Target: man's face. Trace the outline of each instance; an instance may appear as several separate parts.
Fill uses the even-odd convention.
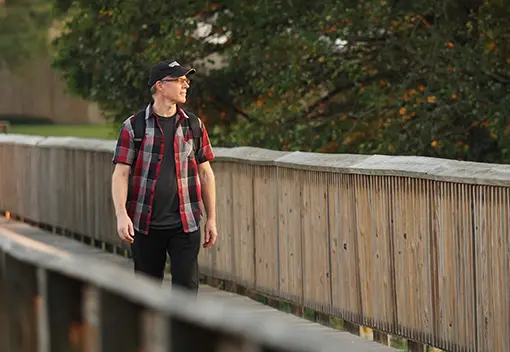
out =
[[[163,97],[174,102],[182,104],[186,102],[186,94],[189,87],[190,81],[186,76],[177,77],[173,77],[167,76],[158,82],[160,92]]]

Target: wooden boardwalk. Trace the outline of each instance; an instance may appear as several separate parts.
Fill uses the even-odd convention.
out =
[[[292,324],[296,330],[314,334],[323,339],[331,339],[340,352],[346,351],[389,352],[397,350],[372,341],[366,340],[360,337],[344,331],[340,331],[278,310],[255,301],[247,297],[221,290],[202,284],[199,290],[199,296],[217,300],[221,302],[228,301],[229,306],[238,306],[243,314],[252,315],[265,315],[268,320],[279,320],[288,324]],[[66,237],[60,236],[26,224],[0,217],[0,236],[8,236],[14,233],[25,236],[31,239],[59,248],[75,255],[84,256],[102,261],[107,265],[116,265],[121,266],[128,270],[132,270],[132,261],[128,258],[113,254]],[[168,276],[163,283],[171,288]]]

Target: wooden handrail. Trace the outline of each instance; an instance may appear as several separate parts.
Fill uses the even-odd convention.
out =
[[[332,352],[338,350],[331,340],[324,339],[312,334],[297,333],[284,322],[273,322],[258,314],[254,314],[211,298],[196,298],[177,288],[168,289],[150,278],[136,275],[116,265],[56,248],[0,226],[0,328],[0,351],[106,351],[110,352],[139,351],[238,351],[242,350],[304,352]]]

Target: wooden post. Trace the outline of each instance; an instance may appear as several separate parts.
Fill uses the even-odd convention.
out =
[[[355,335],[360,336],[360,327],[358,324],[352,323],[346,320],[344,320],[344,330],[350,333]]]
[[[4,264],[6,296],[7,300],[1,303],[6,305],[9,312],[8,317],[10,331],[10,340],[6,351],[33,352],[38,352],[37,315],[37,284],[35,267],[20,261],[6,254]]]
[[[226,332],[202,326],[198,326],[182,320],[176,317],[171,317],[169,321],[170,323],[170,332],[168,336],[170,337],[170,348],[163,351],[223,351],[227,352],[250,351],[258,350],[242,337],[231,335]],[[264,351],[270,351],[266,349],[260,349]]]
[[[420,343],[410,340],[408,340],[408,351],[411,352],[424,352],[424,345]]]
[[[304,308],[302,305],[294,303],[290,303],[291,309],[291,313],[299,317],[304,317]]]
[[[90,285],[84,286],[82,305],[82,314],[84,318],[85,325],[84,348],[84,352],[101,352],[100,343],[100,335],[99,312],[100,308],[99,303],[99,289]]]
[[[326,314],[319,312],[315,311],[317,312],[314,312],[315,318],[315,322],[316,322],[322,325],[329,326],[330,326],[330,316]]]
[[[5,265],[4,260],[5,255],[3,251],[0,250],[0,303],[1,301],[0,308],[0,351],[8,351],[10,347],[9,348],[8,342],[10,337],[8,319],[8,310],[6,286],[5,282],[6,278],[5,270],[4,269]]]
[[[38,274],[40,291],[43,295],[44,304],[46,315],[46,323],[48,328],[49,342],[49,348],[47,352],[83,351],[85,331],[84,322],[81,306],[82,300],[82,284],[75,280],[63,276],[56,273],[48,272],[41,269]]]
[[[99,289],[99,309],[100,343],[102,352],[113,351],[138,352],[141,350],[143,337],[142,321],[143,317],[141,308],[137,305],[121,297],[101,289]]]
[[[5,134],[7,134],[9,130],[10,126],[9,122],[7,121],[0,121],[0,132],[1,132]]]
[[[142,313],[142,326],[143,324],[142,341],[143,347],[142,351],[147,352],[165,352],[169,351],[169,347],[170,341],[168,332],[169,330],[169,319],[164,315],[152,310],[147,310]]]
[[[381,332],[377,330],[373,330],[373,340],[379,343],[383,344],[387,346],[388,344],[388,335],[385,333]]]
[[[269,297],[269,296],[265,298],[267,298],[267,302],[266,304],[270,307],[277,309],[279,309],[279,307],[280,303],[278,299],[274,297]]]

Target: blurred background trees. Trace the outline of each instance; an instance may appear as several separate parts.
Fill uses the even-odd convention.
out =
[[[51,0],[0,0],[0,64],[15,69],[30,59],[38,56],[47,54],[48,50],[48,29],[52,20],[52,5]]]
[[[110,118],[121,121],[146,104],[149,98],[147,83],[149,67],[157,61],[171,58],[196,67],[199,71],[193,78],[188,106],[203,118],[216,145],[230,146],[247,145],[274,149],[328,152],[420,155],[492,162],[510,161],[509,85],[510,81],[510,5],[504,0],[414,0],[343,0],[314,2],[297,0],[275,1],[230,0],[218,2],[203,1],[81,0],[54,0],[52,11],[63,18],[61,35],[54,43],[54,67],[62,72],[71,90],[83,98],[97,102]]]

